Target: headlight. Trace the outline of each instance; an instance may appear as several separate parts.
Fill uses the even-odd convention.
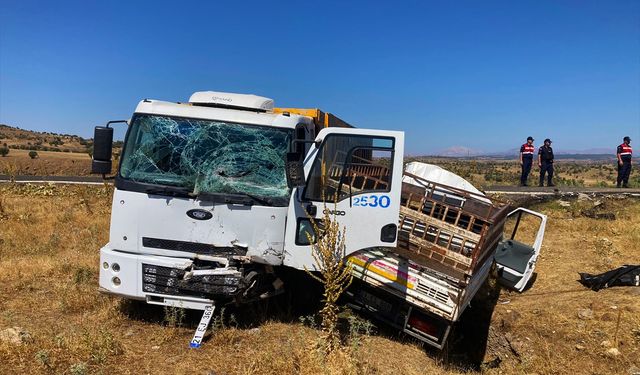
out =
[[[118,272],[120,271],[120,267],[118,263],[113,263],[112,265],[112,269],[114,272]]]
[[[121,283],[121,279],[120,281],[119,277],[113,277],[112,280],[112,284],[116,287],[118,287]]]
[[[102,265],[104,269],[108,269],[109,267],[109,266],[108,262],[103,262],[103,263]]]

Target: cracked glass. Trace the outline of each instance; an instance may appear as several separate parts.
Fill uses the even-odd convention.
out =
[[[287,183],[285,169],[286,154],[289,150],[294,130],[264,126],[250,125],[209,120],[181,118],[153,115],[136,115],[124,151],[120,174],[125,179],[137,182],[184,188],[196,194],[202,193],[225,194],[245,194],[268,199],[274,203],[287,204],[290,192]]]

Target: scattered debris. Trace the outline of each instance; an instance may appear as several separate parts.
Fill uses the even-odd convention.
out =
[[[640,265],[626,265],[601,274],[595,275],[584,273],[579,273],[580,277],[579,282],[586,287],[588,287],[595,291],[614,286],[640,286]],[[609,239],[603,238],[604,241]]]
[[[562,200],[558,200],[557,202],[560,206],[565,207],[571,207],[571,203],[567,201]]]
[[[601,346],[606,348],[611,347],[611,342],[609,340],[605,340],[601,342],[600,345]]]
[[[15,345],[21,345],[30,342],[32,339],[31,335],[24,328],[15,326],[17,327],[8,328],[0,331],[0,341]]]
[[[613,347],[609,349],[604,353],[609,357],[616,357],[620,355],[621,354],[619,350],[617,348]]]
[[[628,372],[628,374],[633,375],[640,375],[640,368],[632,365],[629,369]]]
[[[154,345],[156,346],[152,346],[151,348],[152,350],[156,350],[160,349],[160,346]]]
[[[594,314],[592,310],[588,308],[583,309],[579,310],[577,314],[580,319],[585,320],[589,320],[593,318]]]
[[[582,193],[578,193],[577,199],[579,202],[584,201],[591,200],[591,198],[586,194]]]
[[[589,209],[587,210],[582,210],[581,212],[582,216],[594,219],[609,220],[616,220],[616,216],[614,213],[610,212],[597,212],[597,210],[593,209]]]
[[[575,349],[579,351],[585,350],[587,348],[583,345],[578,344],[578,345],[575,346]]]

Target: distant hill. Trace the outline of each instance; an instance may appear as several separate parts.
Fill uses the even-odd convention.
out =
[[[499,160],[517,158],[520,150],[515,148],[500,152],[488,152],[457,145],[424,156],[431,157],[440,157],[466,159],[492,159]],[[615,159],[615,149],[603,148],[593,148],[582,150],[558,150],[554,149],[556,158],[558,159],[585,160],[592,160],[597,161]],[[421,155],[413,155],[417,157]]]
[[[47,132],[40,132],[22,129],[3,124],[0,124],[0,146],[6,145],[11,149],[18,149],[44,151],[87,153],[92,149],[93,143],[93,139],[86,139],[76,135]]]
[[[482,151],[463,146],[453,146],[446,149],[440,151],[436,153],[438,156],[447,157],[463,157],[478,156],[483,154]]]

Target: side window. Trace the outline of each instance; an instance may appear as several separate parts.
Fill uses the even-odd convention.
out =
[[[296,127],[296,134],[295,139],[298,140],[305,140],[306,138],[306,132],[305,125],[299,123]],[[305,151],[305,143],[300,142],[295,144],[295,149],[294,151],[304,157]]]
[[[310,172],[304,196],[307,199],[319,201],[340,201],[350,196],[368,192],[390,192],[391,176],[391,168],[393,164],[393,138],[359,136],[344,134],[331,134],[325,138]]]

